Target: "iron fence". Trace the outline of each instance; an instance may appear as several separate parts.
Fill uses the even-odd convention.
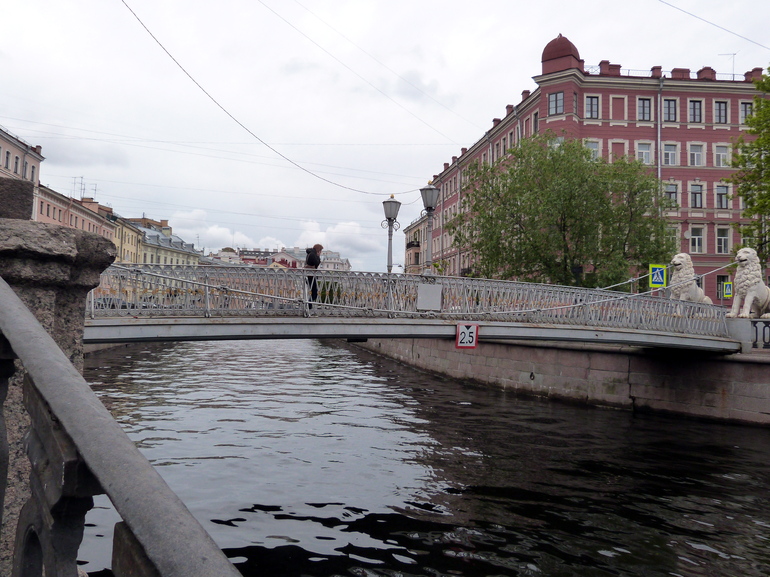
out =
[[[724,310],[716,306],[684,302],[647,294],[640,295],[613,291],[496,280],[378,273],[325,271],[244,267],[197,267],[148,265],[137,267],[112,266],[102,274],[101,284],[89,294],[87,313],[91,318],[120,316],[141,317],[170,316],[180,317],[273,316],[327,316],[336,317],[374,316],[413,318],[429,315],[448,319],[502,321],[556,325],[589,326],[721,337],[728,336]],[[420,293],[430,286],[440,286],[440,298],[434,307],[420,307]],[[318,297],[314,303],[309,300],[311,282],[317,283]]]

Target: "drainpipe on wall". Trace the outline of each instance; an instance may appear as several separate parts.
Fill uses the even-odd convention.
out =
[[[661,131],[662,127],[662,95],[664,82],[664,78],[662,75],[659,80],[659,86],[657,102],[656,128],[657,130],[657,177],[660,183],[662,177],[662,135]]]

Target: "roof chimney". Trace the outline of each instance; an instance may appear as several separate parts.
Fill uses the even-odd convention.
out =
[[[690,80],[690,68],[673,68],[671,72],[672,72],[672,79],[683,80]]]
[[[700,69],[697,73],[697,78],[700,80],[716,80],[716,73],[714,69],[707,66]]]

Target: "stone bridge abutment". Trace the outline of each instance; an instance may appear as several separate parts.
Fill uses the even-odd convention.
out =
[[[474,381],[518,393],[592,405],[639,411],[662,412],[743,424],[770,425],[770,353],[757,352],[722,356],[687,351],[646,349],[605,345],[578,345],[553,342],[480,342],[476,349],[456,349],[454,341],[443,339],[371,339],[355,345],[415,367],[455,378]]]

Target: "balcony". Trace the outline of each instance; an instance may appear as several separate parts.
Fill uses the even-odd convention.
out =
[[[410,241],[406,243],[406,249],[417,248],[421,247],[420,246],[420,242],[418,241]]]

